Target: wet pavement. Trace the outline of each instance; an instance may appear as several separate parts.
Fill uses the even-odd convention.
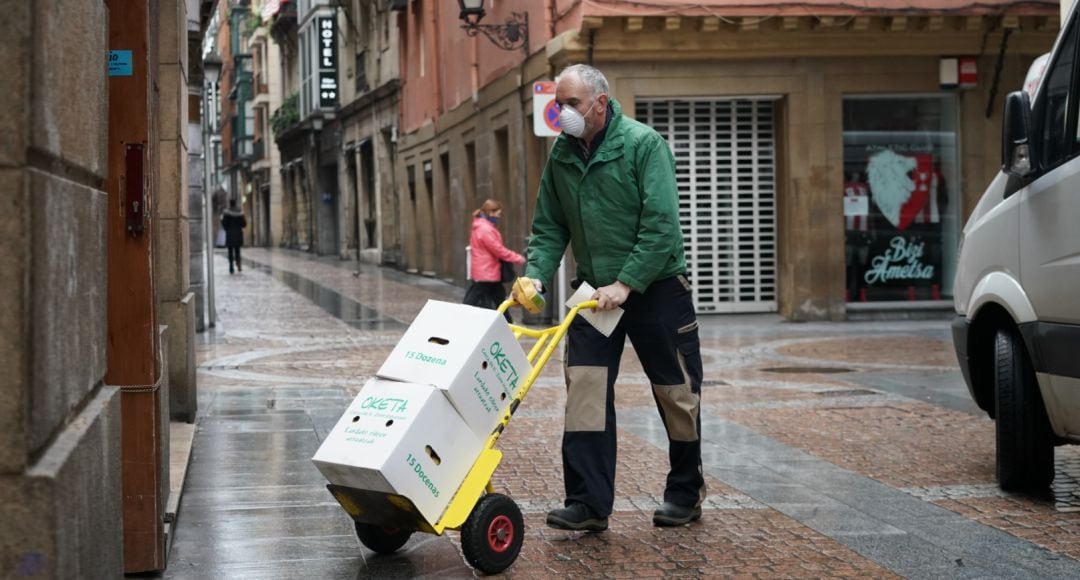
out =
[[[525,514],[526,536],[520,557],[505,577],[1079,577],[1080,567],[1080,450],[1057,448],[1057,481],[1045,498],[1003,493],[994,484],[993,423],[971,403],[953,357],[947,320],[791,324],[767,315],[702,316],[704,461],[709,493],[702,521],[677,529],[653,528],[650,514],[660,501],[666,469],[666,440],[646,379],[629,344],[616,388],[619,434],[616,511],[605,534],[575,534],[546,528],[543,515],[563,500],[559,452],[565,396],[560,361],[552,359],[499,442],[505,456],[492,481],[497,491],[512,496]],[[380,557],[358,544],[350,519],[328,493],[310,458],[352,397],[381,364],[426,299],[460,301],[464,291],[437,280],[295,252],[245,248],[245,271],[230,277],[223,256],[216,257],[218,327],[199,338],[200,413],[166,578],[455,578],[475,575],[462,558],[458,533],[416,534],[398,554]]]

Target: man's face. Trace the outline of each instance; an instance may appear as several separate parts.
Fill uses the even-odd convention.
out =
[[[603,94],[597,97],[594,101],[587,86],[583,83],[577,75],[569,74],[559,79],[556,88],[556,101],[560,107],[573,107],[585,117],[587,130],[583,136],[589,137],[595,132],[595,128],[603,126],[606,111],[608,96]]]

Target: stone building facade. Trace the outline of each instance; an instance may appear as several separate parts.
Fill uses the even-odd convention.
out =
[[[249,245],[280,247],[283,235],[282,194],[282,182],[280,152],[275,145],[270,120],[273,112],[281,107],[283,98],[282,92],[280,47],[269,38],[269,26],[261,16],[266,3],[251,6],[260,23],[251,33],[249,40],[249,49],[252,54],[253,82],[254,157],[251,167],[251,189],[246,203],[252,226],[247,233]]]
[[[916,316],[949,308],[959,231],[983,188],[999,167],[1000,108],[1005,93],[1019,89],[1031,60],[1050,49],[1060,24],[1056,3],[944,1],[916,9],[903,2],[883,2],[864,8],[820,4],[707,2],[673,8],[666,2],[536,1],[490,8],[482,23],[497,24],[528,11],[528,50],[498,51],[484,36],[467,37],[454,10],[438,2],[410,2],[401,14],[402,112],[398,175],[405,268],[464,283],[464,250],[468,237],[468,212],[489,196],[507,204],[500,226],[509,247],[523,250],[537,184],[552,140],[532,136],[532,87],[572,63],[589,62],[605,72],[625,113],[652,125],[665,136],[677,159],[682,225],[700,313],[777,312],[792,320],[834,320],[880,316]]]
[[[164,568],[168,469],[169,414],[191,418],[194,414],[194,301],[190,288],[188,232],[188,93],[189,13],[199,23],[206,9],[198,0],[155,0],[142,8],[141,47],[113,46],[111,32],[117,32],[116,2],[73,0],[38,2],[0,1],[0,60],[5,72],[4,90],[0,91],[0,238],[0,321],[0,496],[0,575],[64,578],[115,578],[126,572],[142,572]],[[112,132],[110,103],[120,103],[110,71],[110,50],[128,49],[137,78],[153,80],[142,84],[144,171],[148,200],[140,266],[147,284],[139,289],[112,287],[114,208],[118,179],[111,150],[120,138]],[[112,340],[114,306],[135,290],[145,297],[146,317],[162,325],[141,329],[163,348],[144,359],[123,361],[158,374],[139,387],[139,396],[151,397],[162,406],[135,417],[126,412],[133,385],[108,385],[115,361],[124,359]],[[146,462],[128,455],[130,439],[144,429],[155,429]],[[128,486],[136,476],[145,482],[133,507],[134,488]],[[169,400],[170,381],[185,400]],[[119,75],[132,75],[116,54]],[[125,522],[128,513],[138,513],[141,519]]]
[[[0,7],[5,15],[0,24],[0,57],[8,76],[0,95],[0,168],[3,211],[0,216],[0,263],[6,278],[0,289],[0,362],[5,370],[0,379],[0,520],[0,559],[6,576],[25,570],[57,577],[91,576],[116,577],[124,570],[120,549],[120,394],[105,384],[106,258],[105,244],[107,151],[107,84],[103,72],[107,55],[107,8],[103,2],[66,2],[62,14],[41,4],[9,0]],[[67,58],[45,47],[59,44],[59,39],[78,43],[86,49]]]
[[[400,103],[398,99],[399,77],[397,18],[385,2],[354,1],[342,4],[340,22],[348,32],[342,40],[340,83],[341,106],[336,113],[343,131],[338,183],[341,189],[339,219],[340,239],[338,253],[343,259],[352,259],[375,264],[398,264],[401,245],[397,217],[395,154]]]

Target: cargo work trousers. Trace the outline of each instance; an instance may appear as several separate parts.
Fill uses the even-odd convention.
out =
[[[701,505],[706,494],[701,462],[700,390],[703,372],[698,327],[688,280],[682,275],[656,281],[643,293],[632,292],[623,305],[625,313],[610,337],[606,337],[579,316],[568,329],[566,367],[567,398],[562,448],[566,504],[583,503],[600,516],[607,517],[613,510],[617,447],[614,389],[625,339],[629,338],[649,380],[654,400],[667,432],[670,466],[663,500],[685,507]]]

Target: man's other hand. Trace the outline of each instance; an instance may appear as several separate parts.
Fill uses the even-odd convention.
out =
[[[631,291],[630,287],[621,281],[617,281],[610,285],[601,287],[593,294],[592,298],[598,301],[597,310],[603,311],[612,310],[622,305],[628,297]]]
[[[542,293],[543,287],[540,281],[524,277],[519,277],[514,283],[511,289],[511,295],[515,302],[516,302],[530,312],[536,314],[542,311],[545,304],[545,300]]]

